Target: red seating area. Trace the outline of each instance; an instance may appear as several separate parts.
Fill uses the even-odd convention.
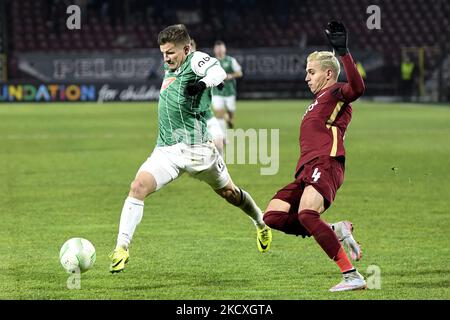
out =
[[[10,14],[11,23],[9,24],[10,48],[16,51],[56,51],[65,50],[69,51],[98,49],[99,50],[107,50],[117,48],[145,47],[147,39],[145,36],[150,29],[143,25],[127,25],[120,21],[115,26],[107,19],[102,20],[95,14],[90,15],[87,11],[88,21],[84,15],[82,15],[81,30],[68,30],[66,26],[66,20],[69,15],[65,11],[66,7],[63,3],[59,3],[50,8],[46,5],[51,1],[39,1],[26,0],[22,1],[14,1],[10,3],[11,16]],[[126,40],[120,40],[126,36]]]
[[[67,30],[66,25],[66,5],[64,1],[48,0],[7,1],[9,50],[14,52],[37,51],[55,51],[102,50],[157,47],[156,39],[158,33],[164,26],[179,22],[179,9],[197,11],[201,17],[201,23],[188,24],[191,33],[201,47],[210,47],[217,38],[225,40],[229,47],[298,47],[302,41],[308,46],[318,46],[326,44],[323,29],[327,21],[335,19],[343,20],[350,32],[351,48],[383,52],[395,58],[399,58],[401,46],[432,46],[444,41],[443,34],[449,28],[446,13],[450,12],[450,2],[443,0],[428,1],[414,0],[291,0],[269,1],[265,0],[229,1],[187,1],[174,0],[170,2],[158,0],[152,1],[137,0],[85,1],[87,5],[81,9],[83,13],[81,30]],[[372,4],[378,4],[381,9],[381,30],[369,30],[366,26],[367,17],[366,8]]]

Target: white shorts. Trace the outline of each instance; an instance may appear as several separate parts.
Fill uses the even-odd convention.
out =
[[[212,101],[213,109],[217,111],[225,109],[229,112],[235,112],[236,110],[236,96],[219,96],[215,95],[213,96],[212,97]]]
[[[167,184],[174,180],[184,172],[186,172],[193,177],[209,184],[214,190],[222,188],[227,185],[230,179],[226,165],[212,142],[208,142],[200,145],[190,146],[183,143],[179,143],[171,146],[155,147],[151,155],[139,168],[138,173],[143,171],[152,174],[157,182],[156,190],[160,189]]]
[[[207,121],[207,129],[208,131],[211,135],[213,140],[219,140],[224,139],[224,135],[221,128],[219,121],[214,117],[213,117]]]

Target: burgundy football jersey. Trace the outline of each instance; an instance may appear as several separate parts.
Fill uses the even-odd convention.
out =
[[[350,54],[341,57],[347,77],[348,83],[343,83],[339,82],[320,91],[312,104],[308,106],[303,116],[300,127],[300,138],[299,138],[301,154],[295,172],[296,177],[304,164],[319,156],[345,157],[344,139],[347,128],[351,120],[352,114],[352,108],[350,103],[360,97],[364,91],[364,83]]]

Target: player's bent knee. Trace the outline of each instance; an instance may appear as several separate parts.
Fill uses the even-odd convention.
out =
[[[264,213],[263,219],[266,225],[267,225],[271,228],[273,228],[279,230],[280,230],[279,221],[279,213],[277,212],[271,211]]]
[[[215,116],[217,117],[215,118],[222,119],[225,117],[225,110],[219,109],[220,110],[216,110]]]
[[[234,205],[238,205],[239,199],[239,194],[238,190],[234,189],[223,189],[218,192],[220,196],[226,200],[228,202]]]
[[[305,225],[306,222],[306,225],[309,220],[309,217],[306,215],[302,213],[298,213],[298,218],[301,224],[304,225]]]
[[[301,209],[298,211],[307,210],[313,210],[319,213],[322,213],[325,209],[325,201],[323,197],[315,188],[311,186],[307,186],[304,191],[300,201],[299,209]]]
[[[301,210],[298,215],[298,219],[300,222],[306,229],[310,234],[314,234],[315,231],[317,227],[320,220],[320,214],[317,212],[313,210]]]
[[[236,196],[233,190],[226,190],[222,193],[222,197],[226,200],[231,203],[236,202]]]
[[[130,189],[130,195],[131,195],[136,198],[142,200],[149,194],[151,190],[141,181],[139,179],[135,179],[131,184]]]
[[[274,211],[278,211],[289,212],[291,207],[290,203],[287,202],[279,199],[272,199],[269,203],[265,211],[265,212]]]
[[[324,211],[324,207],[323,204],[319,204],[315,202],[306,202],[301,204],[303,205],[300,207],[300,211],[303,210],[311,210],[315,211],[319,213],[321,213]]]

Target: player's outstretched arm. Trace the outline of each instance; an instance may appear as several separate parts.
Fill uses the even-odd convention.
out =
[[[227,75],[225,71],[220,65],[218,62],[212,66],[205,72],[206,74],[203,79],[200,80],[206,83],[207,87],[223,86],[222,82],[226,79]]]
[[[239,64],[235,58],[231,58],[231,64],[233,72],[229,74],[227,74],[227,80],[235,79],[240,78],[243,76],[242,68]]]
[[[206,83],[200,80],[200,81],[193,83],[188,84],[186,87],[185,91],[188,96],[194,96],[206,89]]]
[[[201,92],[206,88],[217,86],[221,86],[221,84],[226,77],[226,73],[217,60],[202,52],[196,51],[191,61],[191,67],[195,74],[202,78],[198,82],[190,84],[186,87],[186,93],[191,96],[193,96]]]
[[[341,22],[331,21],[327,26],[325,33],[331,45],[342,61],[347,78],[348,83],[347,83],[342,87],[341,92],[346,102],[351,102],[359,98],[364,93],[365,87],[363,79],[359,73],[351,55],[348,49],[348,33],[345,27]]]

